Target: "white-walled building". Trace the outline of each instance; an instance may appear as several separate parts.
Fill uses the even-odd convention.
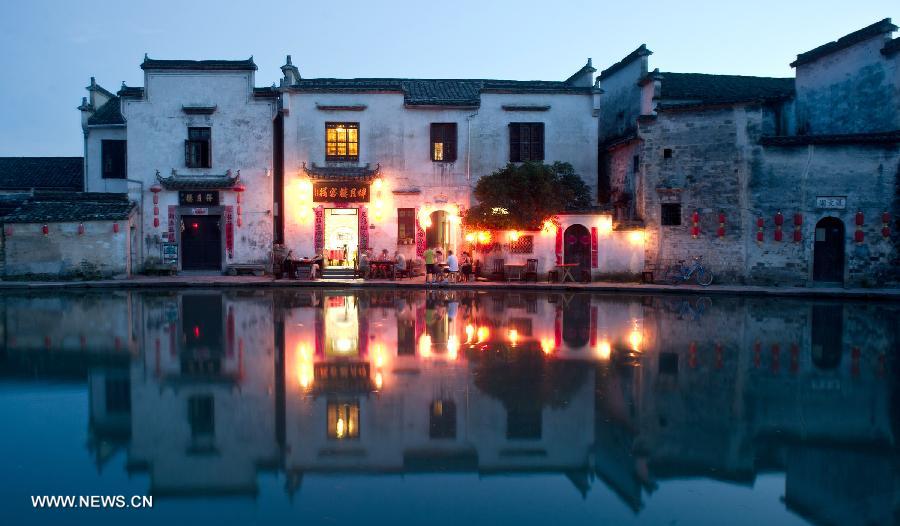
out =
[[[81,105],[85,134],[86,191],[126,192],[142,209],[140,258],[145,269],[162,265],[181,270],[223,271],[234,265],[254,265],[265,269],[271,262],[273,223],[273,121],[277,93],[272,89],[254,87],[256,66],[253,60],[154,60],[145,57],[141,67],[144,71],[144,87],[122,87],[117,97],[92,82],[88,89],[92,97]]]
[[[275,129],[283,129],[284,163],[276,178],[283,179],[284,195],[276,196],[277,208],[284,210],[283,224],[279,224],[285,245],[297,255],[342,254],[346,244],[349,260],[362,248],[403,252],[407,259],[421,257],[426,246],[461,251],[464,245],[459,217],[472,203],[472,189],[479,178],[515,161],[569,162],[595,193],[598,92],[593,86],[590,62],[565,81],[523,81],[470,79],[304,78],[289,57],[283,69],[281,115]]]

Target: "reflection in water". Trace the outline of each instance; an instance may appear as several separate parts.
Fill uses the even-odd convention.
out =
[[[160,496],[258,495],[263,473],[278,473],[285,497],[299,498],[304,478],[319,474],[554,474],[566,477],[585,507],[572,516],[602,516],[612,497],[635,519],[678,516],[723,523],[735,518],[691,514],[693,489],[684,494],[683,509],[654,510],[654,494],[698,477],[724,487],[754,485],[761,473],[781,473],[780,497],[765,501],[754,519],[776,521],[795,515],[814,522],[849,524],[891,523],[900,511],[900,484],[894,414],[896,383],[890,369],[899,340],[898,306],[716,298],[593,296],[585,294],[388,291],[124,292],[103,295],[3,296],[1,384],[24,390],[27,381],[85,382],[89,403],[87,445],[98,469],[122,457],[128,475],[147,475],[146,487],[134,490]],[[83,443],[80,429],[61,429],[57,441]],[[479,510],[483,519],[503,517],[500,508]],[[537,489],[548,482],[529,477]],[[442,492],[455,491],[442,480]]]

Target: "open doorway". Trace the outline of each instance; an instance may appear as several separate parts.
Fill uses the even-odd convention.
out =
[[[325,235],[324,256],[326,266],[352,268],[358,257],[359,235],[359,219],[358,208],[330,208],[325,210]]]
[[[426,246],[429,248],[440,249],[445,255],[450,248],[450,224],[447,211],[438,210],[431,213],[429,217],[432,225],[426,229]]]

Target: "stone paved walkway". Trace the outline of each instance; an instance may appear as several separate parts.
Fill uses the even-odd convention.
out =
[[[170,277],[140,276],[119,280],[73,281],[0,281],[0,291],[74,289],[142,289],[165,288],[216,288],[239,287],[251,288],[270,287],[379,288],[459,288],[517,290],[542,290],[612,292],[636,294],[653,293],[720,295],[781,296],[834,298],[844,298],[900,301],[900,289],[892,288],[785,287],[744,286],[740,285],[713,285],[709,286],[624,283],[611,282],[575,283],[492,282],[484,281],[454,284],[425,284],[423,277],[393,281],[380,279],[376,280],[364,280],[360,279],[303,281],[299,280],[275,280],[270,277],[207,275],[186,275]]]

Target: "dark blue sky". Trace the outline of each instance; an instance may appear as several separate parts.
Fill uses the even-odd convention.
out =
[[[737,3],[722,1],[649,1],[642,2],[491,0],[397,1],[285,2],[171,1],[99,3],[42,0],[28,1],[3,0],[0,22],[0,66],[5,74],[0,86],[0,156],[82,155],[82,141],[78,105],[91,75],[112,92],[123,82],[142,86],[141,60],[145,52],[154,58],[237,59],[253,55],[259,67],[255,83],[263,87],[277,80],[287,52],[305,77],[343,77],[361,76],[455,78],[564,79],[591,57],[601,70],[645,42],[654,53],[650,65],[666,71],[792,76],[788,63],[798,54],[895,13],[897,0],[818,1],[766,0]]]

